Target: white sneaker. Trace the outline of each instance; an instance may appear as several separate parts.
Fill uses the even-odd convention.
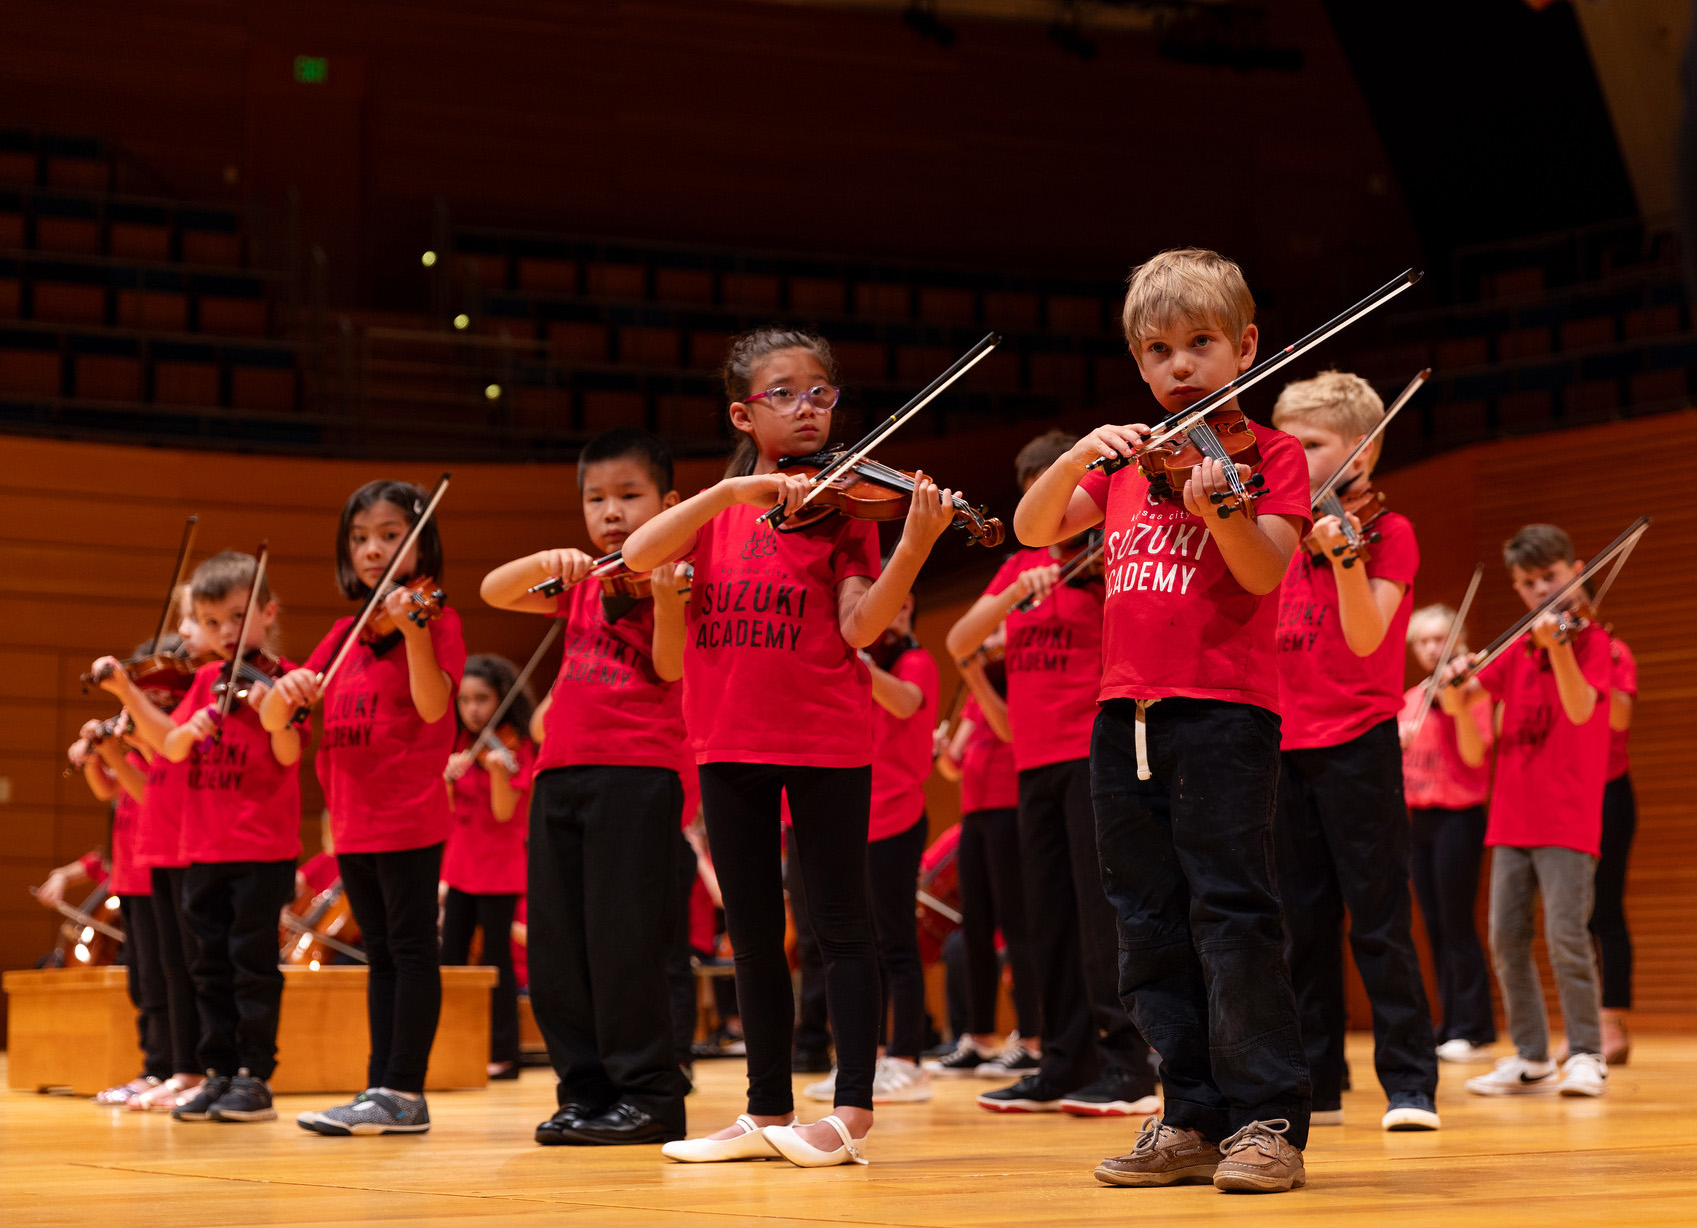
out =
[[[1436,1055],[1440,1060],[1455,1063],[1483,1063],[1492,1059],[1492,1049],[1487,1045],[1476,1045],[1464,1038],[1454,1038],[1436,1046]]]
[[[1466,1087],[1470,1092],[1483,1095],[1508,1095],[1550,1093],[1556,1090],[1558,1082],[1557,1068],[1552,1061],[1533,1062],[1523,1059],[1518,1054],[1498,1060],[1492,1072],[1466,1080]]]
[[[1345,1122],[1344,1110],[1341,1108],[1326,1110],[1315,1110],[1311,1112],[1310,1121],[1311,1127],[1332,1126],[1343,1126]]]
[[[1561,1080],[1556,1090],[1562,1095],[1599,1097],[1606,1093],[1608,1074],[1605,1060],[1601,1055],[1590,1053],[1578,1053],[1569,1058],[1563,1067]]]
[[[978,1069],[998,1056],[998,1051],[979,1044],[970,1034],[961,1033],[954,1050],[941,1058],[926,1060],[923,1064],[925,1070],[931,1074],[946,1077],[973,1077]]]
[[[830,1073],[825,1079],[804,1086],[803,1093],[808,1099],[828,1103],[834,1102],[837,1073],[837,1069],[834,1065]]]
[[[926,1102],[934,1098],[931,1077],[910,1060],[887,1057],[879,1060],[876,1070],[873,1088],[873,1104]]]
[[[1017,1080],[1036,1073],[1041,1067],[1041,1060],[1021,1043],[1021,1034],[1016,1030],[1010,1033],[1004,1045],[991,1060],[984,1063],[975,1070],[976,1077],[989,1080],[1004,1081],[1011,1078]]]

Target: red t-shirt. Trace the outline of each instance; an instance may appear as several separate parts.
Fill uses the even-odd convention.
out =
[[[698,534],[686,630],[684,712],[698,762],[735,762],[857,768],[873,762],[870,673],[840,634],[836,588],[850,576],[877,577],[881,569],[876,524],[834,514],[799,532],[779,533],[757,522],[764,509],[740,503],[715,516]]]
[[[339,869],[333,853],[320,851],[298,867],[298,871],[314,896],[328,889],[340,878]]]
[[[521,943],[515,936],[510,939],[510,946],[514,967],[516,985],[520,989],[528,991],[528,956],[527,943]],[[514,921],[515,925],[527,925],[527,903],[525,895],[521,895],[516,905]]]
[[[136,843],[136,863],[145,867],[180,868],[187,864],[181,855],[181,829],[182,813],[187,797],[188,763],[172,763],[161,754],[156,754],[147,768],[147,791],[140,810],[140,830]]]
[[[1611,691],[1623,692],[1636,700],[1638,693],[1637,666],[1634,656],[1625,641],[1616,636],[1611,636],[1611,653],[1613,668]],[[1630,729],[1614,731],[1611,727],[1608,762],[1605,781],[1613,781],[1626,774],[1630,769],[1628,746]]]
[[[110,876],[106,861],[100,849],[94,849],[84,854],[77,863],[82,872],[84,877],[98,884]]]
[[[1459,754],[1455,720],[1434,702],[1417,737],[1402,753],[1405,801],[1410,809],[1440,808],[1458,810],[1482,805],[1490,794],[1493,703],[1483,698],[1471,710],[1470,717],[1484,742],[1487,757],[1478,767],[1468,767]],[[1411,722],[1419,711],[1424,684],[1409,689],[1404,695],[1400,719]]]
[[[963,816],[986,810],[1018,808],[1018,779],[1012,743],[1004,742],[991,726],[975,698],[969,697],[962,710],[962,719],[972,723],[961,761],[961,783],[960,810]]]
[[[383,852],[425,847],[445,840],[454,820],[441,776],[458,728],[452,703],[436,722],[424,723],[412,701],[406,645],[403,640],[377,657],[369,644],[355,643],[322,700],[324,736],[315,763],[331,814],[334,846],[339,853]],[[428,625],[437,663],[450,677],[450,693],[458,691],[467,657],[458,613],[447,606]],[[329,665],[354,619],[340,619],[307,660],[306,667],[322,673]]]
[[[1102,699],[1155,699],[1178,696],[1244,703],[1279,712],[1275,638],[1277,602],[1273,594],[1252,596],[1233,578],[1211,536],[1213,514],[1206,521],[1191,515],[1177,499],[1148,500],[1148,483],[1135,464],[1106,477],[1099,469],[1087,475],[1080,487],[1104,510],[1106,589]],[[1286,433],[1255,424],[1266,493],[1256,502],[1257,514],[1295,516],[1305,537],[1312,523],[1306,462],[1300,444]]]
[[[1613,669],[1608,633],[1591,623],[1571,643],[1581,673],[1598,695],[1594,716],[1583,726],[1575,726],[1562,711],[1555,679],[1546,651],[1535,648],[1529,636],[1509,649],[1479,673],[1479,682],[1503,704],[1485,844],[1525,848],[1549,846],[1565,847],[1596,856],[1600,853],[1601,805],[1609,743],[1607,698]]]
[[[298,762],[284,767],[272,753],[271,736],[261,726],[257,711],[237,700],[222,725],[218,741],[195,745],[185,763],[187,767],[179,854],[184,864],[293,860],[300,850],[301,807]],[[224,667],[223,661],[202,666],[174,716],[180,726],[214,702],[213,687]],[[295,667],[285,660],[284,670]]]
[[[1088,757],[1102,672],[1103,585],[1094,581],[1083,585],[1063,584],[1032,610],[1010,612],[1006,619],[1005,663],[1009,717],[1016,767],[1022,771],[1060,762]],[[1004,561],[985,592],[990,596],[1004,592],[1024,572],[1056,564],[1049,548],[1022,549]]]
[[[565,620],[561,666],[551,692],[553,700],[544,716],[544,736],[536,766],[537,772],[564,766],[597,765],[675,767],[688,737],[682,719],[682,688],[659,679],[652,666],[653,600],[641,600],[614,624],[605,620],[599,584],[585,581],[561,593],[555,617]]]
[[[873,710],[873,762],[869,840],[882,840],[905,832],[921,818],[925,809],[924,784],[931,774],[933,737],[938,704],[939,674],[934,658],[922,648],[915,646],[903,651],[888,670],[894,677],[918,686],[923,696],[918,710],[906,719],[899,719],[874,701]]]
[[[1283,750],[1339,746],[1396,715],[1400,708],[1407,623],[1413,607],[1413,582],[1421,561],[1412,525],[1404,516],[1385,511],[1373,525],[1383,539],[1372,545],[1365,565],[1367,577],[1403,584],[1404,591],[1379,647],[1365,657],[1357,656],[1346,643],[1339,618],[1336,575],[1329,560],[1316,565],[1306,545],[1298,547],[1280,588],[1277,628],[1277,652]]]
[[[121,788],[116,798],[111,841],[112,854],[111,891],[119,896],[148,896],[151,892],[151,877],[149,869],[138,862],[136,851],[140,828],[141,804]],[[136,751],[127,751],[124,758],[132,767],[145,775],[148,770],[147,761]]]
[[[504,822],[497,820],[492,809],[490,772],[475,762],[450,785],[454,822],[444,850],[441,879],[451,887],[470,894],[524,893],[526,886],[526,848],[528,804],[528,784],[535,751],[529,740],[524,738],[515,754],[520,768],[511,781],[521,791],[514,813]],[[456,752],[467,748],[475,738],[462,732],[454,746]]]

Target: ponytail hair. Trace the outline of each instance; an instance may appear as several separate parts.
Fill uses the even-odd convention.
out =
[[[755,370],[761,361],[774,354],[788,349],[805,349],[817,358],[834,384],[838,379],[836,361],[828,342],[808,330],[768,327],[747,331],[733,339],[720,371],[729,403],[741,401],[754,392],[752,381]],[[726,477],[748,476],[754,472],[759,456],[758,447],[749,433],[738,431],[738,440],[725,472]]]

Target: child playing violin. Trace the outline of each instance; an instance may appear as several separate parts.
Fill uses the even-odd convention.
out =
[[[735,339],[724,370],[730,420],[740,439],[724,480],[647,521],[625,541],[625,563],[639,571],[694,554],[694,577],[685,638],[686,718],[698,761],[707,828],[735,955],[737,989],[750,1077],[748,1113],[708,1138],[666,1144],[664,1154],[680,1161],[717,1161],[780,1154],[805,1167],[860,1162],[860,1145],[871,1126],[880,990],[866,886],[867,836],[871,805],[872,683],[855,650],[874,644],[895,619],[926,556],[954,516],[952,496],[919,473],[900,541],[881,573],[876,525],[834,514],[795,532],[778,532],[760,516],[775,505],[796,514],[809,490],[808,478],[779,472],[780,457],[815,453],[826,445],[838,396],[829,346],[810,333],[764,328]],[[823,951],[838,1062],[833,1114],[814,1124],[795,1127],[790,1074],[794,1001],[785,954],[779,800],[788,794],[797,856],[806,881],[809,919]]]
[[[368,1009],[371,1048],[365,1093],[346,1104],[296,1117],[301,1128],[332,1136],[426,1132],[430,1124],[423,1083],[442,1005],[436,897],[443,847],[454,820],[441,774],[457,733],[451,708],[467,660],[459,615],[447,605],[432,617],[410,617],[419,608],[406,582],[440,576],[444,555],[436,520],[429,519],[393,573],[394,586],[376,604],[396,630],[360,637],[326,687],[321,677],[351,632],[355,617],[339,619],[301,667],[282,676],[266,699],[261,713],[267,729],[284,730],[298,711],[323,699],[323,742],[315,761],[331,815],[338,866],[369,960]],[[378,479],[354,491],[343,508],[335,544],[337,586],[349,601],[366,601],[426,508],[426,494],[411,483]]]
[[[1592,621],[1564,635],[1555,610],[1533,622],[1526,636],[1484,667],[1445,702],[1467,707],[1488,695],[1501,706],[1486,843],[1492,850],[1489,937],[1508,1030],[1517,1053],[1499,1060],[1492,1073],[1467,1080],[1467,1089],[1482,1096],[1558,1092],[1574,1096],[1601,1096],[1607,1089],[1596,963],[1588,929],[1601,836],[1601,815],[1610,740],[1609,709],[1614,667],[1608,630]],[[1582,568],[1568,534],[1552,524],[1525,525],[1504,547],[1504,561],[1517,594],[1531,610],[1575,577]],[[1560,1069],[1550,1058],[1547,1014],[1532,951],[1535,906],[1542,897],[1545,941],[1557,983],[1570,1054]],[[1446,666],[1446,678],[1460,677],[1470,661],[1462,656]]]
[[[1283,919],[1270,865],[1279,743],[1273,595],[1310,524],[1309,487],[1299,444],[1279,431],[1255,426],[1264,489],[1254,516],[1242,508],[1222,519],[1213,497],[1233,497],[1223,461],[1201,460],[1172,494],[1150,499],[1151,483],[1135,463],[1110,474],[1088,467],[1102,457],[1134,458],[1148,426],[1102,425],[1049,465],[1023,498],[1014,523],[1021,540],[1036,545],[1065,541],[1100,523],[1105,526],[1107,588],[1103,633],[1104,669],[1089,764],[1104,887],[1119,919],[1120,984],[1132,1016],[1161,1058],[1164,1116],[1146,1121],[1133,1152],[1098,1165],[1097,1179],[1115,1185],[1148,1186],[1210,1180],[1221,1189],[1277,1193],[1302,1185],[1310,1096],[1297,1013],[1284,962]],[[1213,252],[1191,249],[1161,253],[1132,272],[1121,321],[1140,373],[1166,413],[1180,412],[1250,367],[1255,353],[1254,301],[1237,266]]]
[[[491,653],[469,656],[456,701],[459,732],[444,773],[452,800],[455,821],[446,843],[441,874],[444,889],[441,961],[448,966],[466,963],[475,930],[483,930],[482,963],[499,971],[491,1002],[491,1048],[488,1073],[491,1079],[517,1079],[520,1067],[517,989],[510,937],[517,902],[525,890],[528,782],[535,755],[525,731],[532,706],[522,689],[508,708],[499,731],[488,730],[488,723],[513,686],[518,673],[510,661]]]
[[[1489,751],[1494,740],[1492,704],[1485,696],[1466,706],[1455,688],[1443,688],[1428,707],[1425,680],[1405,692],[1399,722],[1405,797],[1410,815],[1411,876],[1431,947],[1442,1012],[1436,1055],[1440,1060],[1458,1062],[1488,1061],[1495,1034],[1489,970],[1476,928],[1475,911],[1486,824],[1485,805],[1490,793]],[[1436,669],[1457,613],[1445,605],[1430,605],[1413,611],[1406,634],[1411,654],[1423,675],[1430,676]],[[1464,633],[1455,641],[1458,652],[1467,652]]]
[[[589,554],[570,548],[547,550],[509,562],[484,577],[481,595],[498,608],[549,615],[566,621],[562,662],[549,698],[532,787],[527,908],[531,1002],[558,1078],[556,1113],[535,1129],[542,1145],[655,1144],[683,1137],[685,1085],[675,1056],[666,969],[676,936],[677,870],[684,793],[677,768],[685,736],[680,690],[684,599],[680,569],[668,563],[651,569],[649,599],[605,598]],[[592,439],[580,454],[578,476],[586,528],[599,555],[616,551],[649,519],[677,503],[670,451],[656,435],[622,427]],[[530,591],[553,578],[568,586],[555,597]]]
[[[172,763],[188,763],[181,817],[180,855],[188,864],[183,873],[183,917],[193,938],[190,968],[201,1026],[197,1057],[207,1079],[171,1112],[174,1120],[236,1122],[275,1120],[269,1081],[276,1064],[276,1035],[283,983],[277,960],[277,918],[292,896],[294,865],[299,850],[301,733],[290,727],[270,733],[261,727],[255,707],[265,687],[236,670],[275,633],[278,606],[263,577],[253,595],[257,566],[254,557],[227,550],[200,563],[189,582],[195,617],[221,660],[202,667],[173,715],[161,713],[118,665],[102,685],[120,696],[133,714],[139,733]],[[221,687],[238,687],[227,717],[219,718],[217,702]],[[243,631],[252,593],[253,621]],[[244,661],[233,661],[240,643]]]
[[[1288,938],[1287,951],[1313,1089],[1312,1125],[1341,1125],[1345,1065],[1344,914],[1349,912],[1348,940],[1372,1006],[1377,1074],[1389,1103],[1380,1125],[1387,1130],[1437,1130],[1435,1037],[1413,940],[1409,874],[1409,831],[1395,718],[1401,704],[1404,640],[1420,553],[1406,517],[1385,510],[1372,523],[1378,539],[1357,558],[1336,515],[1323,515],[1291,562],[1281,587],[1277,633],[1282,729],[1274,855]],[[1273,408],[1272,423],[1299,441],[1307,461],[1311,497],[1385,414],[1382,401],[1366,381],[1352,374],[1331,371],[1285,386]],[[1376,443],[1352,460],[1340,484],[1366,488],[1377,456]],[[1345,511],[1358,535],[1361,522]]]
[[[1083,547],[1082,540],[1019,550],[1004,562],[983,594],[950,630],[947,645],[957,659],[969,656],[1005,623],[1008,718],[1018,779],[1018,839],[1031,935],[1041,979],[1042,1015],[1041,1060],[1036,1069],[1012,1055],[1027,1071],[1015,1083],[977,1097],[981,1108],[1006,1113],[1062,1111],[1077,1116],[1140,1116],[1158,1108],[1149,1050],[1119,998],[1114,914],[1102,889],[1094,810],[1089,793],[1091,732],[1102,671],[1103,583],[1095,574],[1057,585],[1061,562]],[[1076,436],[1055,430],[1028,442],[1015,460],[1022,493],[1076,444]]]
[[[1624,908],[1628,860],[1637,825],[1636,799],[1631,778],[1628,741],[1638,694],[1637,663],[1627,643],[1609,628],[1614,671],[1609,702],[1611,739],[1603,800],[1600,856],[1595,878],[1595,898],[1589,929],[1596,941],[1600,967],[1604,1059],[1611,1065],[1625,1064],[1631,1049],[1624,1016],[1632,1004],[1633,949]]]

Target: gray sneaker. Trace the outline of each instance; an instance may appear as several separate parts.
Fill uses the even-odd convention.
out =
[[[300,1114],[297,1121],[302,1127],[326,1135],[337,1136],[427,1132],[430,1128],[427,1106],[423,1096],[413,1101],[381,1091],[367,1090],[348,1103],[321,1112]]]

